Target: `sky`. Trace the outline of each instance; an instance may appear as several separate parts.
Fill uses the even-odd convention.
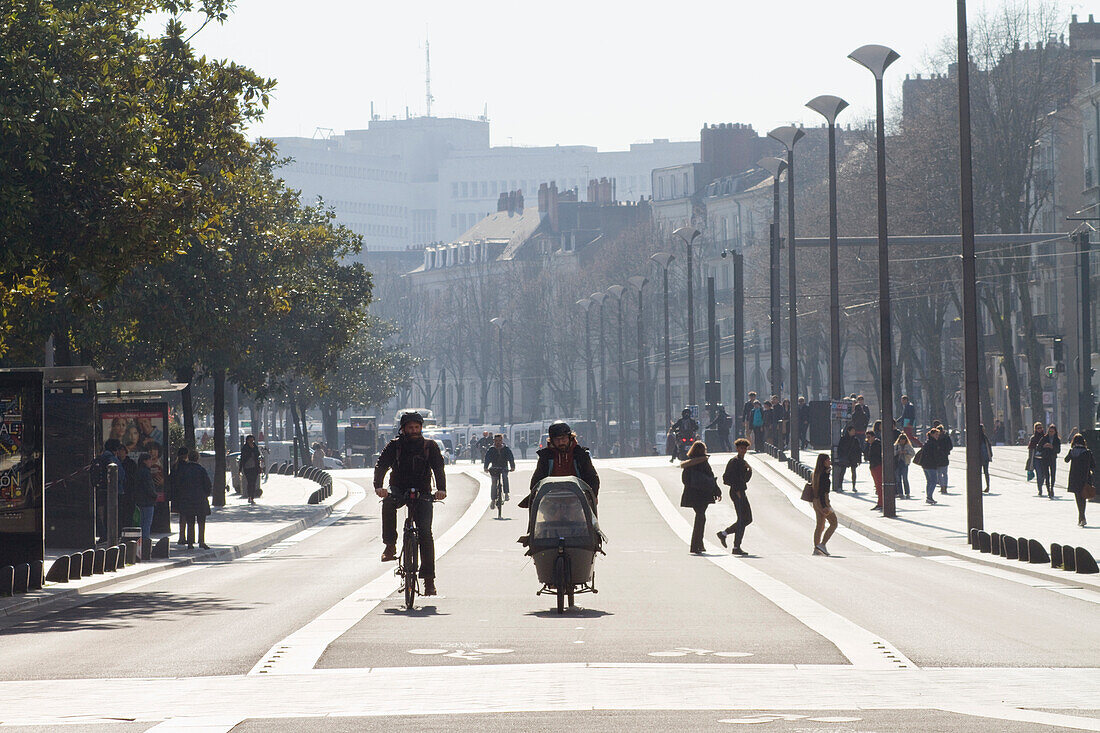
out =
[[[239,62],[279,82],[268,113],[251,133],[270,137],[314,135],[368,127],[372,107],[384,119],[426,113],[425,38],[430,42],[432,115],[476,117],[488,110],[493,145],[593,145],[603,150],[621,150],[650,139],[697,140],[703,123],[747,122],[762,134],[775,127],[791,123],[820,124],[820,118],[802,105],[819,94],[837,94],[852,105],[838,120],[854,124],[873,115],[874,87],[872,74],[845,57],[856,48],[870,42],[890,46],[902,56],[886,73],[887,104],[898,103],[904,75],[930,71],[930,56],[955,36],[955,0],[789,0],[784,3],[737,0],[676,0],[669,2],[602,0],[361,2],[346,0],[241,0],[224,26],[208,26],[192,41],[202,53]],[[970,0],[970,15],[1001,5],[993,0]],[[1088,13],[1066,4],[1064,11]]]

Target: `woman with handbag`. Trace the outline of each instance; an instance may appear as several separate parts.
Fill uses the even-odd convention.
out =
[[[837,528],[838,520],[830,502],[831,478],[831,460],[829,454],[823,453],[818,455],[811,481],[808,487],[812,495],[812,503],[816,518],[813,555],[830,556],[827,547],[827,543]],[[824,527],[828,522],[828,528]]]
[[[908,477],[908,469],[916,452],[911,443],[907,433],[903,432],[897,436],[894,446],[894,452],[897,498],[910,499],[910,487]]]
[[[1095,496],[1095,481],[1096,465],[1093,454],[1089,449],[1082,434],[1078,433],[1073,436],[1070,449],[1063,460],[1070,464],[1068,482],[1068,490],[1074,494],[1079,514],[1078,526],[1082,527],[1086,526],[1085,512],[1086,502]]]
[[[707,446],[701,441],[695,441],[687,452],[687,460],[681,462],[683,489],[680,506],[694,509],[695,517],[690,547],[690,553],[698,555],[704,553],[703,539],[705,527],[705,517],[707,506],[722,499],[717,480],[708,462]]]
[[[254,436],[249,434],[246,438],[240,454],[239,462],[241,474],[244,480],[245,494],[250,505],[255,503],[255,499],[261,494],[260,485],[260,474],[262,470],[262,457]]]

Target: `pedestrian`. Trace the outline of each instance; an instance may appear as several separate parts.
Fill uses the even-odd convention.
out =
[[[813,540],[814,546],[813,555],[830,556],[827,547],[827,543],[837,528],[838,520],[834,511],[831,506],[830,496],[831,478],[831,460],[828,454],[823,453],[818,455],[810,484],[812,493],[812,504],[815,512],[816,522]]]
[[[856,401],[852,411],[851,423],[855,428],[858,435],[862,436],[866,431],[870,422],[870,409],[865,405],[863,395],[856,396]]]
[[[992,444],[986,433],[984,425],[981,423],[979,437],[979,457],[984,474],[986,486],[983,493],[990,493],[990,483],[989,466],[993,455]]]
[[[850,424],[846,429],[846,434],[841,437],[836,447],[837,461],[839,472],[837,479],[837,490],[843,492],[843,482],[846,471],[850,468],[852,476],[852,493],[858,494],[856,487],[856,468],[862,461],[863,453],[858,439],[856,426]]]
[[[877,503],[871,510],[881,510],[883,505],[882,464],[883,458],[882,443],[878,438],[874,430],[866,431],[863,451],[868,463],[869,469],[875,488]]]
[[[934,498],[935,488],[940,476],[940,468],[948,461],[948,457],[939,439],[940,428],[933,427],[927,432],[925,443],[913,458],[913,462],[920,466],[924,472],[926,480],[926,503],[930,505],[938,504]]]
[[[764,442],[764,429],[765,425],[764,418],[764,410],[762,405],[758,400],[753,403],[750,419],[752,431],[754,437],[753,442],[754,451],[759,453]]]
[[[170,506],[175,510],[179,517],[179,537],[176,544],[181,546],[186,544],[185,529],[185,513],[181,507],[182,489],[180,483],[183,476],[183,467],[187,464],[189,449],[185,446],[181,446],[177,452],[177,459],[172,467],[169,480],[170,492]]]
[[[752,470],[745,460],[745,455],[750,445],[748,440],[742,437],[737,439],[734,444],[737,455],[730,459],[723,474],[723,481],[729,488],[729,494],[735,510],[737,519],[735,523],[716,534],[723,547],[727,546],[727,536],[733,534],[734,543],[731,554],[744,556],[748,554],[741,545],[745,529],[752,521],[751,507],[746,496],[747,484],[752,476]]]
[[[994,420],[993,434],[992,439],[993,443],[999,446],[1005,444],[1006,440],[1006,432],[1004,422],[998,418]]]
[[[897,495],[899,498],[910,499],[910,486],[908,478],[908,469],[916,452],[907,433],[903,432],[897,438],[894,444],[894,454]]]
[[[1044,461],[1048,474],[1047,481],[1048,495],[1050,499],[1054,499],[1054,488],[1055,482],[1057,457],[1060,453],[1061,447],[1061,443],[1059,434],[1055,424],[1051,423],[1048,428],[1047,433],[1047,442],[1043,445],[1044,457]],[[1070,434],[1072,435],[1077,433],[1076,429]]]
[[[916,417],[915,407],[911,402],[907,395],[902,395],[901,400],[901,406],[899,422],[902,430],[907,436],[910,444],[916,444],[919,448],[920,442],[915,433]]]
[[[784,399],[773,402],[773,409],[775,412],[777,447],[789,446],[790,416],[790,404],[789,399]]]
[[[196,539],[196,524],[198,529],[197,541],[201,549],[210,549],[205,542],[205,529],[206,519],[211,513],[209,498],[212,492],[212,482],[205,469],[200,464],[197,450],[192,449],[187,451],[186,458],[178,470],[180,476],[176,479],[179,495],[181,534],[186,530],[186,541],[188,549],[193,549]]]
[[[254,435],[248,434],[240,454],[239,463],[246,496],[250,505],[255,505],[255,499],[261,495],[260,482],[260,476],[263,466],[263,459]]]
[[[311,447],[312,452],[311,457],[311,464],[314,468],[323,469],[325,468],[325,461],[324,463],[325,453],[322,444],[319,442],[314,442]]]
[[[954,445],[946,427],[938,420],[933,420],[933,426],[938,428],[937,437],[939,444],[939,449],[943,455],[942,465],[938,469],[937,478],[940,488],[940,494],[947,494],[949,458],[949,454],[953,449]]]
[[[769,400],[763,403],[763,409],[764,431],[765,441],[774,446],[778,445],[776,418],[777,420],[777,412],[774,404]]]
[[[757,400],[757,393],[753,391],[748,393],[747,399],[742,408],[741,415],[742,427],[743,433],[746,437],[752,434],[753,430],[753,421],[752,416]]]
[[[704,554],[703,538],[705,527],[705,516],[708,505],[721,500],[721,492],[708,460],[707,447],[703,441],[695,441],[689,449],[687,455],[687,460],[681,462],[683,489],[680,506],[694,509],[695,517],[689,552],[697,555]]]
[[[809,411],[805,397],[800,396],[797,401],[798,407],[798,415],[799,427],[798,431],[800,448],[806,449],[809,445],[808,438],[808,430],[810,418]]]
[[[1043,486],[1049,477],[1049,473],[1044,462],[1046,453],[1043,447],[1049,440],[1042,423],[1036,422],[1033,427],[1033,433],[1028,444],[1029,455],[1027,468],[1029,473],[1029,480],[1033,475],[1037,483],[1039,497],[1043,497]]]
[[[141,526],[141,518],[136,506],[134,499],[137,490],[138,470],[139,466],[136,460],[137,454],[132,455],[123,444],[121,448],[119,482],[120,480],[119,512],[120,532],[123,527]]]
[[[1096,473],[1096,463],[1093,455],[1087,446],[1084,436],[1078,432],[1071,440],[1071,445],[1064,461],[1070,464],[1068,482],[1068,490],[1074,494],[1078,510],[1078,524],[1081,528],[1086,526],[1085,510],[1087,501],[1095,497]]]
[[[719,449],[723,452],[728,452],[732,450],[729,438],[733,420],[728,414],[723,406],[719,404],[712,420],[706,427],[707,430],[713,429],[717,431]]]
[[[143,542],[143,559],[150,559],[144,555],[144,542],[151,539],[151,531],[157,494],[152,477],[152,465],[153,457],[148,453],[140,453],[137,458],[135,474],[136,478],[133,493],[133,502],[140,514],[141,535]]]
[[[529,447],[529,443],[528,442],[525,434],[522,435],[517,443],[517,446],[521,454],[521,459],[526,459],[526,452]]]

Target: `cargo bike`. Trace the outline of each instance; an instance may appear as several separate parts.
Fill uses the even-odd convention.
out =
[[[537,484],[529,512],[529,523],[527,539],[528,555],[532,556],[538,579],[542,586],[536,595],[556,595],[558,613],[564,613],[566,606],[573,608],[575,593],[597,593],[594,583],[595,554],[601,553],[605,538],[599,528],[596,515],[594,494],[586,483],[576,477],[548,477]]]

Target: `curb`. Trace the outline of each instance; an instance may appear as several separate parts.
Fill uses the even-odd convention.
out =
[[[345,487],[343,496],[329,504],[312,506],[317,507],[311,516],[302,518],[264,535],[240,544],[207,551],[121,575],[114,575],[78,588],[58,588],[54,593],[48,589],[37,591],[37,595],[27,594],[17,602],[6,604],[0,608],[0,618],[32,610],[49,611],[54,605],[60,605],[84,595],[90,595],[115,585],[169,570],[193,565],[200,561],[223,560],[234,560],[270,547],[324,520],[351,495]]]
[[[944,555],[992,568],[1011,571],[1046,581],[1056,581],[1067,585],[1084,587],[1100,592],[1100,582],[1086,575],[1045,569],[1015,560],[1005,560],[999,557],[975,552],[966,545],[965,550],[941,544],[901,537],[856,518],[849,513],[837,513],[838,523],[871,539],[911,551]],[[760,463],[776,476],[797,489],[802,480],[761,459]],[[779,487],[790,501],[800,501],[799,497]]]

